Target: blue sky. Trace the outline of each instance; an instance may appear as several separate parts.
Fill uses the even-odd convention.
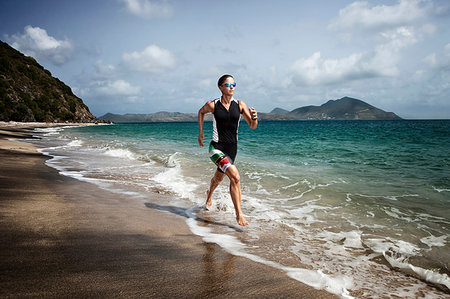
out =
[[[196,112],[205,101],[221,95],[216,85],[218,77],[226,73],[234,75],[237,85],[235,97],[241,99],[261,112],[270,112],[275,106],[290,110],[307,105],[320,105],[328,100],[348,96],[358,98],[387,111],[392,111],[405,118],[450,118],[450,2],[445,0],[347,1],[282,1],[219,1],[99,0],[95,1],[31,0],[1,0],[0,5],[0,39],[27,55],[32,56],[55,76],[70,86],[76,95],[82,98],[96,117],[108,113],[151,113],[161,111]]]

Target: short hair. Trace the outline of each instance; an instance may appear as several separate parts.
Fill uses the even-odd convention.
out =
[[[226,74],[222,76],[221,76],[218,81],[218,86],[219,88],[222,84],[223,86],[223,84],[227,78],[231,78],[230,77],[234,79],[234,77],[232,75]]]

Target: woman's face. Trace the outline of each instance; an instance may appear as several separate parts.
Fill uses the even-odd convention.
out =
[[[232,77],[228,77],[224,82],[219,88],[221,91],[223,95],[231,96],[233,95],[235,90],[235,86],[232,85],[228,87],[224,85],[227,83],[228,83],[232,84],[236,82],[234,80]]]

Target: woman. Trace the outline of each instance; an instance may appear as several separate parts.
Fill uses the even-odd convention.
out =
[[[199,145],[203,147],[204,134],[203,129],[204,115],[208,113],[213,113],[213,139],[210,144],[209,149],[210,158],[218,167],[211,181],[209,190],[207,192],[206,208],[212,206],[212,195],[214,191],[226,175],[230,180],[230,193],[234,206],[238,224],[244,226],[249,224],[244,217],[241,208],[241,197],[240,176],[238,170],[234,164],[237,151],[237,137],[240,118],[242,113],[247,123],[252,129],[256,129],[258,124],[256,111],[253,107],[249,109],[243,101],[239,101],[233,98],[236,85],[234,78],[230,75],[223,75],[218,81],[218,86],[223,96],[212,101],[208,101],[198,112],[199,135],[198,140]]]

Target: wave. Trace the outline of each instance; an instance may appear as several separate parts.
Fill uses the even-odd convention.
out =
[[[195,219],[196,217],[192,212],[186,221],[192,232],[197,235],[202,237],[205,242],[211,242],[217,244],[233,255],[240,256],[265,265],[285,271],[287,275],[296,280],[311,286],[317,289],[322,289],[342,297],[343,298],[353,298],[349,293],[348,288],[352,288],[352,278],[338,275],[331,275],[323,273],[321,270],[313,270],[302,268],[287,267],[273,261],[268,260],[257,255],[252,254],[245,251],[248,246],[244,244],[235,237],[230,235],[214,233],[210,228],[203,226],[199,226]]]
[[[450,189],[437,188],[434,186],[431,187],[436,191],[440,193],[443,192],[450,192]]]
[[[283,270],[291,277],[316,288],[324,289],[345,298],[353,296],[374,297],[393,296],[412,297],[419,291],[434,295],[425,283],[391,270],[388,266],[416,271],[418,277],[433,284],[441,282],[447,283],[447,277],[427,266],[419,267],[409,260],[430,252],[432,247],[447,248],[446,218],[428,215],[434,212],[425,209],[413,208],[409,204],[421,201],[418,189],[384,189],[375,184],[371,190],[355,188],[355,181],[365,187],[359,180],[342,173],[331,173],[329,168],[316,167],[312,170],[283,167],[245,159],[238,164],[242,179],[242,191],[243,207],[251,226],[240,232],[230,227],[203,226],[191,220],[205,211],[197,209],[207,200],[205,194],[215,167],[204,155],[177,145],[174,152],[173,143],[143,143],[125,138],[93,140],[89,139],[63,140],[64,147],[48,148],[47,152],[58,152],[51,162],[55,168],[59,167],[63,174],[94,183],[115,192],[127,192],[140,199],[157,190],[170,195],[170,199],[193,208],[187,222],[192,232],[207,241],[216,243],[231,253]],[[235,223],[233,205],[229,195],[228,184],[226,180],[215,190],[212,211],[207,216],[217,222]],[[407,282],[409,287],[405,288],[398,281]],[[70,162],[67,158],[74,154],[75,158]],[[405,232],[417,234],[410,238]]]
[[[440,236],[441,237],[436,237],[432,235],[420,239],[421,242],[429,246],[430,248],[434,246],[438,247],[442,247],[446,245],[446,240],[448,236],[444,235]]]
[[[398,257],[394,257],[390,255],[386,252],[383,252],[383,256],[389,263],[392,267],[400,269],[409,270],[413,271],[418,277],[426,281],[434,284],[439,285],[445,286],[450,291],[450,278],[447,274],[434,271],[430,269],[425,269],[421,267],[415,266],[407,262],[409,258],[400,256]]]
[[[136,160],[137,159],[136,155],[129,150],[128,149],[116,148],[107,148],[105,152],[104,153],[105,155],[113,157],[124,158],[132,160]]]
[[[77,139],[75,140],[74,140],[70,142],[65,146],[69,147],[79,147],[83,145],[83,141]]]

